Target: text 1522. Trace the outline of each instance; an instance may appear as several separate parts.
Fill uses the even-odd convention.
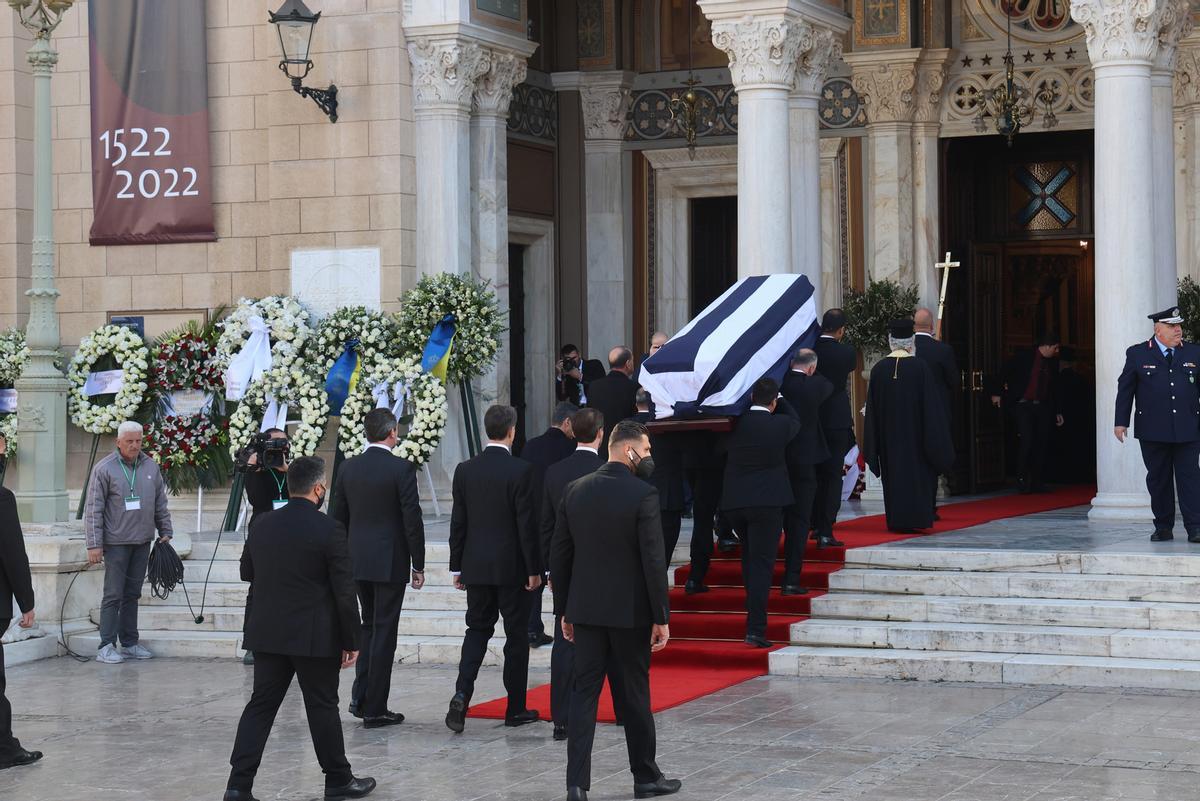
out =
[[[148,199],[199,196],[197,187],[198,177],[197,171],[191,167],[173,168],[142,170],[136,177],[132,171],[121,169],[116,170],[117,179],[121,184],[116,195],[117,199],[134,199],[139,196]],[[168,157],[172,155],[170,147],[171,134],[169,128],[155,127],[151,130],[135,127],[127,130],[122,128],[103,132],[98,139],[104,145],[104,158],[114,167],[118,167],[129,159],[151,157]]]

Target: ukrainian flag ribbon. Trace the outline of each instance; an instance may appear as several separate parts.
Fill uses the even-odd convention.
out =
[[[331,416],[340,416],[343,406],[349,395],[356,387],[360,374],[360,362],[356,349],[360,343],[359,339],[355,338],[345,341],[343,353],[339,356],[330,369],[325,384]]]
[[[434,327],[424,348],[422,360],[422,370],[427,373],[431,373],[445,384],[447,377],[447,369],[457,328],[454,314],[447,314]]]

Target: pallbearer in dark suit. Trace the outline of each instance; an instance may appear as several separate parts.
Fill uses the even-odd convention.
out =
[[[299,679],[314,748],[325,776],[325,799],[360,798],[375,789],[375,779],[354,777],[346,757],[338,705],[339,670],[353,665],[358,657],[359,618],[345,531],[339,522],[319,512],[327,492],[324,461],[316,456],[293,460],[288,471],[289,504],[261,518],[250,531],[241,558],[241,575],[254,589],[254,603],[247,611],[244,636],[245,647],[255,653],[253,694],[241,717],[230,761],[232,768],[224,801],[252,801],[252,788],[275,717],[294,677]]]
[[[926,363],[933,373],[942,396],[945,423],[953,441],[953,421],[957,398],[961,389],[961,376],[957,366],[954,350],[951,346],[934,338],[934,320],[932,312],[926,308],[918,308],[914,314],[914,324],[916,339],[915,356]],[[933,502],[935,508],[934,519],[939,519],[936,510],[937,484],[935,483]]]
[[[601,446],[600,455],[602,459],[607,459],[607,441],[609,433],[619,421],[633,417],[636,412],[635,396],[638,386],[632,378],[634,369],[633,356],[629,348],[624,346],[618,346],[611,349],[608,356],[610,372],[602,378],[592,382],[588,387],[588,406],[601,412],[605,420],[605,439]]]
[[[1127,348],[1124,368],[1118,380],[1114,433],[1119,441],[1124,442],[1135,402],[1137,408],[1133,435],[1138,439],[1147,471],[1147,487],[1150,493],[1155,528],[1151,541],[1172,540],[1175,519],[1176,487],[1189,543],[1200,543],[1200,384],[1200,346],[1182,341],[1182,317],[1177,307],[1148,316],[1154,323],[1154,338]]]
[[[739,418],[726,443],[727,459],[721,506],[731,523],[742,535],[742,567],[746,593],[747,623],[745,642],[754,647],[771,647],[766,637],[768,596],[783,526],[783,510],[794,502],[786,462],[786,448],[801,429],[796,414],[786,400],[779,398],[779,385],[771,378],[762,378],[753,385],[751,392],[752,407]]]
[[[813,522],[819,547],[833,547],[844,544],[833,538],[833,527],[840,509],[843,478],[844,458],[854,443],[854,421],[847,387],[849,378],[856,368],[857,355],[854,349],[841,341],[845,333],[846,319],[842,309],[829,309],[823,316],[821,334],[814,346],[818,359],[817,371],[831,383],[834,391],[821,406],[820,419],[830,454],[828,459],[817,467],[817,491],[814,505]]]
[[[1060,339],[1054,331],[1046,331],[1039,336],[1036,347],[1019,351],[1003,367],[1003,397],[999,389],[993,390],[992,403],[999,408],[1002,402],[1015,420],[1019,441],[1018,466],[1021,491],[1027,494],[1044,491],[1041,481],[1052,432],[1055,425],[1062,426],[1064,422],[1058,391]]]
[[[612,656],[622,676],[620,703],[624,713],[624,727],[636,799],[677,793],[682,782],[665,779],[655,762],[656,743],[649,691],[650,654],[667,645],[669,612],[664,549],[656,491],[649,483],[645,460],[652,454],[647,430],[640,422],[622,421],[611,432],[609,461],[591,474],[578,479],[568,487],[558,511],[551,553],[551,569],[555,614],[561,616],[564,636],[575,643],[576,657],[568,737],[567,789],[569,801],[587,801],[597,708],[607,664]]]
[[[650,433],[653,469],[649,481],[658,490],[665,549],[666,562],[669,567],[680,535],[684,502],[684,474],[682,437],[674,435],[655,435]],[[655,419],[650,407],[652,398],[646,390],[639,388],[636,398],[638,411],[633,420],[645,424]]]
[[[493,405],[483,415],[488,442],[481,454],[457,466],[452,481],[453,505],[450,527],[450,567],[456,589],[467,591],[466,632],[463,643],[456,689],[444,722],[452,731],[462,732],[477,676],[498,619],[502,617],[505,635],[503,679],[508,696],[505,726],[519,726],[538,720],[538,711],[526,709],[529,651],[527,628],[532,593],[542,584],[543,567],[532,488],[532,465],[512,456],[510,450],[515,437],[517,414],[511,406]]]
[[[814,350],[800,349],[793,358],[790,369],[783,379],[780,392],[796,412],[800,425],[800,431],[787,447],[785,455],[793,497],[792,505],[786,508],[784,518],[786,566],[781,588],[782,595],[806,594],[807,589],[800,584],[804,552],[812,521],[812,510],[817,487],[816,466],[829,460],[829,452],[819,420],[819,408],[833,392],[833,386],[817,372],[818,358]]]
[[[405,716],[387,710],[398,628],[406,586],[410,578],[415,591],[424,585],[424,533],[414,465],[390,452],[398,440],[397,420],[389,409],[374,409],[365,416],[365,430],[369,444],[365,452],[346,461],[339,470],[331,513],[348,530],[350,551],[362,614],[362,655],[359,659],[350,708],[351,714],[363,718],[366,729],[401,724]]]
[[[6,631],[11,621],[9,616],[15,600],[22,613],[19,625],[23,628],[31,628],[35,622],[34,595],[29,564],[13,492],[0,486],[0,633]],[[42,752],[26,750],[12,734],[12,707],[5,695],[6,686],[3,647],[0,643],[0,769],[32,764],[42,758]],[[0,460],[6,452],[0,447]]]
[[[572,434],[571,417],[579,409],[575,404],[563,401],[558,403],[553,411],[551,425],[543,434],[528,440],[518,455],[533,466],[532,491],[536,512],[542,496],[542,483],[547,467],[571,455],[575,449],[575,441]],[[554,640],[546,634],[542,618],[542,596],[545,588],[543,584],[537,590],[532,601],[528,628],[529,646],[535,648],[549,644]]]

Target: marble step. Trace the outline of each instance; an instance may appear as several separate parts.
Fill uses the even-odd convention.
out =
[[[991,598],[942,595],[886,595],[871,593],[834,592],[811,600],[811,617],[881,621],[885,620],[971,623],[1030,624],[1101,628],[1200,631],[1200,603],[1183,603],[1104,600],[1051,599],[999,597]]]
[[[240,583],[240,563],[235,560],[217,560],[211,563],[211,575],[209,560],[189,560],[184,561],[185,577],[190,592],[194,593],[198,592],[207,575],[210,583]],[[452,580],[446,562],[437,563],[427,563],[425,574],[427,587],[435,586],[452,587]]]
[[[981,652],[1023,654],[1095,656],[1140,659],[1196,660],[1200,667],[1200,632],[1062,626],[932,622],[884,622],[821,619],[792,624],[791,641],[796,645],[825,647],[878,648],[948,652]]]
[[[1156,602],[1200,602],[1200,578],[1168,575],[1076,574],[1058,574],[1039,572],[1022,572],[1004,573],[919,570],[849,568],[830,574],[830,592],[844,591],[900,594],[1098,600],[1118,600]]]
[[[918,650],[843,648],[789,646],[769,654],[769,672],[773,675],[809,677],[854,677],[933,681],[979,682],[1030,685],[1052,685],[1192,690],[1200,685],[1200,662],[1163,659],[1135,659],[1072,655],[1014,654],[987,652],[935,652]]]
[[[163,631],[145,629],[140,631],[142,643],[160,658],[242,658],[241,632]],[[422,637],[400,636],[397,641],[396,660],[400,663],[417,663],[435,665],[457,665],[461,654],[462,637]],[[70,636],[69,641],[72,648],[84,655],[93,655],[99,647],[99,634],[93,633]],[[502,664],[503,637],[491,640],[483,665],[494,666]],[[536,668],[549,668],[551,648],[544,647],[530,650],[530,666]]]
[[[403,610],[418,609],[466,611],[466,594],[449,586],[426,585],[421,591],[415,591],[410,588],[406,590],[403,606]],[[205,603],[206,607],[244,607],[248,596],[249,584],[244,582],[217,582],[209,581]],[[142,605],[147,606],[185,606],[185,596],[182,588],[178,588],[164,600],[152,597],[147,588],[142,597]],[[199,609],[203,586],[189,582],[187,588],[193,608]],[[546,608],[550,607],[548,594],[543,601]]]
[[[872,546],[848,550],[846,554],[846,567],[909,570],[1105,575],[1134,575],[1200,577],[1200,546],[1193,546],[1195,553],[1165,550],[1161,553],[1126,553],[1110,551],[1080,552],[946,548],[884,547]]]

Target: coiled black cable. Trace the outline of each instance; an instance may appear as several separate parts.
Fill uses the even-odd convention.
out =
[[[161,600],[165,600],[168,596],[184,579],[184,569],[183,562],[168,540],[160,540],[153,547],[149,557],[147,573],[152,595]]]

